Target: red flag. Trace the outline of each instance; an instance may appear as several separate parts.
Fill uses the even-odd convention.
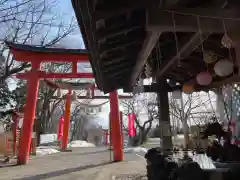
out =
[[[135,114],[131,113],[133,114],[128,114],[128,135],[131,136],[135,136],[136,135],[135,126],[135,121],[136,117]]]
[[[61,140],[62,136],[63,136],[64,122],[64,118],[62,115],[59,120],[58,129],[57,139],[60,140]]]

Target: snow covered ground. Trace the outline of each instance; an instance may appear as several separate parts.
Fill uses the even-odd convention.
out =
[[[44,146],[41,146],[37,147],[37,148],[36,152],[38,156],[40,156],[52,154],[60,152],[61,151],[57,150],[57,147]]]
[[[37,147],[37,148],[36,152],[38,156],[48,155],[50,154],[59,153],[60,151],[59,152],[59,147],[55,146],[41,146]],[[75,141],[71,141],[73,142],[69,143],[68,147],[72,148],[79,147],[95,147],[95,145],[91,143],[86,142],[86,141],[77,140]]]
[[[77,141],[71,141],[73,142],[69,143],[69,147],[95,147],[95,145],[91,143],[89,143],[85,141],[79,140],[75,140]]]
[[[126,147],[125,149],[124,147],[124,152],[127,153],[145,153],[149,150],[147,148],[139,147]]]

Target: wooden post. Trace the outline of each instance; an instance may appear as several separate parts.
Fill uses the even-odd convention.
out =
[[[172,138],[170,120],[169,109],[168,94],[166,82],[163,80],[159,80],[157,81],[158,87],[158,100],[159,118],[159,126],[161,133],[161,147],[164,153],[165,154],[167,155],[173,153],[169,150],[172,150]]]
[[[238,75],[240,75],[240,41],[239,39],[236,43],[235,49],[236,57],[236,62],[238,69]]]
[[[68,142],[69,129],[70,125],[71,111],[71,91],[69,90],[68,94],[66,96],[65,107],[65,111],[64,126],[62,141],[62,149],[63,151],[67,150]]]
[[[22,164],[27,164],[30,151],[30,147],[32,138],[32,134],[34,119],[35,119],[36,105],[38,93],[39,81],[37,74],[28,78],[27,91],[27,96],[26,105],[24,109],[24,118],[23,122],[22,131],[24,133],[21,133],[20,144],[18,156],[18,164],[24,165]],[[36,61],[32,62],[32,71],[36,71],[39,70],[40,66],[40,63]]]
[[[112,129],[112,141],[114,156],[114,161],[122,161],[123,159],[122,139],[121,127],[120,116],[118,100],[118,95],[117,91],[114,91],[110,93],[110,117]]]

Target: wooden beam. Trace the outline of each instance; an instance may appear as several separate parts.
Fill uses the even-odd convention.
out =
[[[131,41],[120,43],[117,45],[116,44],[112,45],[111,44],[109,45],[105,45],[105,47],[104,48],[100,48],[100,56],[105,56],[105,54],[107,54],[113,51],[116,51],[120,49],[128,48],[136,44],[140,44],[142,42],[141,39],[138,39],[134,41]]]
[[[106,10],[107,9],[99,10],[95,10],[97,11],[93,14],[93,18],[96,22],[97,21],[104,19],[108,19],[110,18],[119,16],[119,15],[128,13],[134,10],[142,7],[143,8],[149,7],[152,3],[152,0],[151,2],[144,0],[130,0],[132,1],[127,1],[127,4],[123,4],[125,5],[123,7],[119,6],[115,8],[113,8]]]
[[[176,62],[182,58],[185,58],[189,56],[192,52],[193,51],[202,43],[201,40],[205,40],[209,37],[211,33],[203,33],[201,36],[203,38],[200,38],[200,34],[198,31],[197,33],[195,33],[185,45],[180,49],[179,53],[170,60],[169,61],[165,61],[165,63],[161,65],[161,67],[157,74],[157,75],[159,78],[166,74],[172,67],[176,66]]]
[[[143,44],[141,50],[138,55],[137,61],[135,67],[133,69],[130,81],[131,85],[130,83],[131,86],[135,84],[136,80],[144,66],[149,56],[152,51],[152,50],[157,42],[161,33],[155,32],[148,32]]]
[[[93,99],[91,100],[98,99],[109,99],[109,96],[94,96],[93,98],[84,96],[77,96],[77,99]],[[134,97],[130,95],[119,95],[119,97],[118,95],[119,99],[131,99]],[[52,99],[62,99],[56,96],[53,96]]]
[[[137,40],[138,41],[142,41],[144,37],[145,33],[144,31],[142,32],[136,31],[135,33],[134,31],[130,34],[132,35],[127,36],[123,35],[124,36],[120,39],[108,40],[106,42],[102,43],[99,44],[99,51],[100,53],[106,50],[114,48],[120,46],[130,43]]]
[[[132,70],[130,69],[121,69],[123,70],[119,70],[110,74],[107,75],[107,78],[113,78],[113,77],[121,75],[121,78],[123,74],[126,74],[130,72]]]
[[[134,62],[130,59],[128,60],[127,60],[122,63],[115,64],[114,66],[104,67],[103,68],[102,72],[105,73],[113,73],[119,70],[120,69],[125,69],[129,68],[128,69],[132,67],[134,64]]]
[[[42,62],[66,62],[70,63],[75,62],[89,62],[89,54],[77,54],[63,53],[39,52],[28,51],[20,50],[12,48],[11,51],[12,52],[14,56],[16,61],[27,62],[35,62],[33,61]]]
[[[237,73],[236,75],[231,76],[220,81],[214,82],[210,85],[210,88],[215,88],[219,87],[223,85],[230,84],[235,82],[237,82],[235,83],[240,82],[240,77]]]
[[[158,92],[157,86],[155,82],[154,84],[148,85],[144,85],[143,91],[146,92]],[[167,90],[169,91],[167,92],[171,92],[175,90],[181,90],[182,87],[177,85],[178,86],[172,87],[168,86]],[[124,92],[127,93],[132,93],[132,89],[127,89],[129,90],[125,89],[124,88]]]
[[[22,73],[19,73],[15,76],[18,78],[23,79],[27,79],[33,76],[38,76],[39,79],[47,79],[45,78],[54,79],[71,78],[88,78],[93,79],[94,77],[92,73],[48,73],[43,71],[39,71],[33,72],[29,71],[31,72]]]
[[[199,28],[197,18],[198,15],[202,17],[200,20],[200,24],[202,32],[224,33],[224,30],[222,18],[233,19],[240,18],[239,12],[240,10],[236,9],[230,9],[226,10],[226,9],[215,8],[211,9],[207,8],[191,8],[183,9],[163,10],[159,8],[154,8],[147,10],[147,30],[151,31],[160,32],[175,32],[173,31],[181,32],[198,32]],[[239,21],[230,20],[226,20],[225,23],[228,30],[232,29],[240,24]],[[173,11],[177,13],[174,14],[175,25],[175,29],[173,23]],[[207,18],[212,17],[214,18]]]
[[[118,35],[123,33],[127,33],[136,29],[143,27],[144,24],[142,22],[132,21],[134,22],[130,22],[119,27],[110,29],[102,28],[96,31],[97,41],[100,42],[106,39],[106,38],[110,38]]]
[[[132,58],[123,57],[120,57],[116,58],[102,58],[101,60],[102,66],[110,66],[114,64],[114,65],[125,61],[126,59],[130,59]]]

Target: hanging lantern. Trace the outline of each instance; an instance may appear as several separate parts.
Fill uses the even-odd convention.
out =
[[[196,78],[197,81],[199,85],[205,86],[211,84],[212,80],[212,75],[208,72],[202,72],[198,74]]]
[[[182,91],[187,94],[190,94],[194,92],[194,85],[193,84],[185,83],[184,85],[183,83]]]
[[[182,95],[182,92],[179,90],[175,90],[177,91],[173,91],[172,94],[172,98],[175,99],[180,99]]]
[[[222,37],[221,43],[224,47],[229,49],[234,46],[234,43],[232,39],[226,34]]]
[[[233,63],[230,61],[226,59],[224,59],[219,61],[215,64],[214,69],[215,73],[219,76],[223,77],[228,76],[233,73],[234,67]]]
[[[210,64],[208,63],[212,63],[216,61],[217,61],[217,56],[212,52],[206,52],[208,53],[204,53],[203,58],[204,62]]]
[[[58,89],[57,92],[57,97],[60,98],[62,97],[62,94],[60,89]]]

